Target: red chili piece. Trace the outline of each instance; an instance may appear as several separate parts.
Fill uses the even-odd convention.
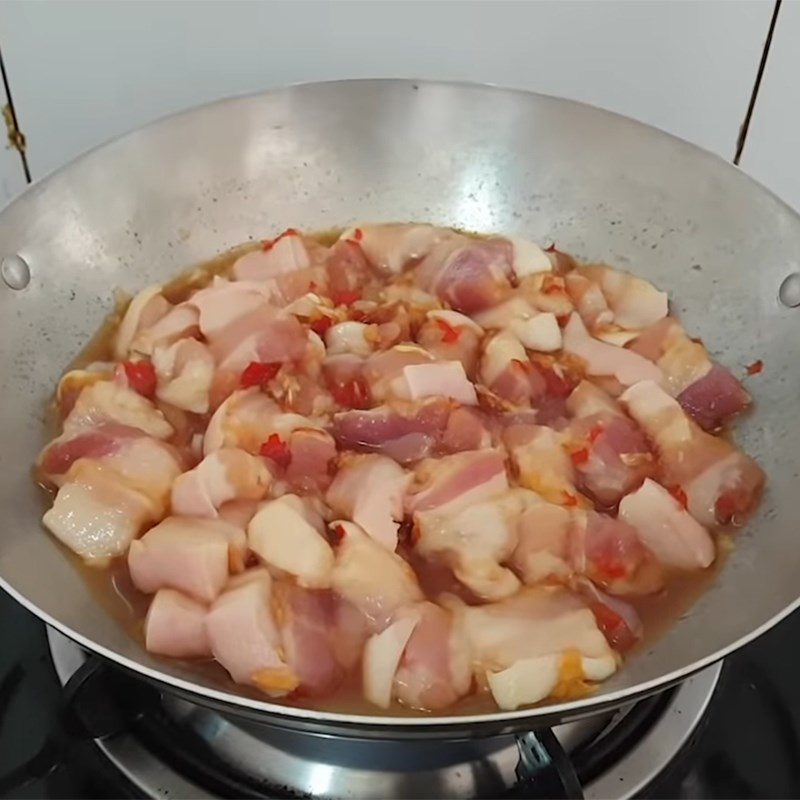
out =
[[[330,387],[331,394],[337,403],[344,407],[358,409],[368,408],[370,404],[370,395],[368,387],[361,378],[357,378],[342,384],[336,384]]]
[[[437,319],[436,322],[441,332],[441,341],[448,344],[457,342],[460,335],[460,331],[449,324],[445,320]]]
[[[291,453],[287,444],[274,432],[268,438],[261,446],[259,451],[261,455],[271,460],[283,469],[287,468],[291,460]]]
[[[756,375],[762,372],[764,366],[763,361],[759,359],[746,367],[747,374],[751,376]]]
[[[589,458],[589,451],[586,447],[579,450],[571,453],[571,458],[572,462],[575,466],[579,466],[586,463]]]
[[[668,488],[669,493],[677,500],[684,510],[688,508],[688,499],[686,494],[684,490],[679,486],[675,486]]]
[[[361,298],[358,291],[341,291],[331,295],[332,300],[336,306],[343,305],[349,306]]]
[[[248,388],[254,386],[263,386],[276,376],[281,366],[280,362],[265,363],[267,362],[251,362],[243,371],[240,377],[240,385],[244,388]]]
[[[346,532],[342,525],[335,525],[329,529],[329,538],[333,544],[338,544],[345,538]]]
[[[310,328],[320,336],[324,336],[325,332],[332,326],[333,322],[332,318],[322,314],[320,317],[310,323]]]
[[[139,361],[127,361],[123,362],[123,366],[129,386],[132,389],[144,397],[151,398],[155,395],[157,380],[154,368],[151,362],[146,360]]]

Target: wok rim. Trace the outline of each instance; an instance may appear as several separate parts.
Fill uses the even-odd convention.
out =
[[[556,718],[575,718],[617,706],[673,685],[722,659],[751,642],[775,626],[800,607],[800,595],[756,628],[709,655],[647,681],[608,692],[599,691],[581,699],[514,710],[477,714],[400,716],[356,714],[327,711],[268,702],[201,685],[150,667],[95,642],[43,611],[0,575],[0,586],[27,610],[84,648],[152,682],[174,688],[179,692],[225,706],[271,716],[279,723],[286,718],[296,725],[305,722],[349,728],[364,726],[381,729],[400,728],[410,732],[414,729],[451,729],[460,726],[479,726],[494,727],[503,723],[521,726],[523,721],[545,720],[548,725]],[[689,147],[705,159],[715,161],[722,169],[737,172],[753,190],[764,194],[780,205],[800,224],[800,213],[766,186],[724,157],[659,128],[639,121],[629,116],[588,103],[545,93],[481,82],[403,78],[359,78],[338,80],[297,82],[272,89],[237,93],[179,110],[156,118],[143,125],[110,138],[84,151],[68,162],[55,168],[33,181],[9,203],[0,210],[0,215],[44,188],[48,181],[90,158],[97,152],[206,109],[258,98],[265,98],[302,88],[392,84],[413,88],[418,86],[484,90],[527,98],[536,98],[589,110],[596,114],[613,118],[626,125]]]

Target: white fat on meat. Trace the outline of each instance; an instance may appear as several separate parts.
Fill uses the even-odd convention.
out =
[[[502,709],[509,710],[545,699],[555,693],[564,698],[585,693],[584,680],[603,680],[617,669],[617,657],[598,627],[593,614],[574,594],[560,587],[537,587],[523,590],[512,598],[493,604],[460,608],[457,612],[461,617],[473,656],[473,667],[478,675],[486,679],[495,700]]]
[[[161,286],[157,284],[146,287],[137,293],[130,302],[120,323],[114,338],[113,355],[116,360],[123,360],[127,358],[137,332],[154,324],[169,311],[171,306],[161,293]]]
[[[663,354],[656,363],[663,373],[662,386],[672,397],[677,397],[686,389],[701,379],[711,371],[713,364],[702,344],[694,341],[684,334],[677,324],[674,329],[676,334],[671,345],[666,348]]]
[[[249,548],[266,564],[294,576],[299,585],[308,588],[324,588],[330,585],[331,573],[334,562],[334,554],[324,535],[325,527],[323,520],[310,503],[297,495],[287,494],[279,498],[263,503],[247,525]]]
[[[614,318],[613,312],[609,308],[606,300],[598,284],[577,272],[571,272],[565,276],[565,286],[575,305],[577,311],[588,328],[593,331],[605,328],[613,322]]]
[[[68,439],[80,432],[105,422],[112,422],[138,429],[158,439],[168,439],[174,432],[172,426],[168,423],[163,413],[148,400],[133,390],[114,381],[99,381],[84,388],[78,397],[72,410],[64,421],[62,434],[57,441]]]
[[[509,489],[504,457],[499,450],[486,449],[460,452],[437,459],[426,459],[419,463],[415,472],[416,489],[407,495],[405,504],[407,513],[415,513],[436,509],[440,513],[451,513],[504,493]]]
[[[165,588],[156,592],[150,604],[145,621],[145,647],[149,652],[165,656],[180,658],[193,658],[208,657],[212,655],[205,626],[208,607],[185,594],[176,590]]]
[[[562,506],[542,501],[532,503],[522,514],[517,522],[517,545],[509,561],[509,565],[526,585],[534,585],[548,578],[565,579],[573,572],[570,563],[570,536],[573,524],[573,516],[570,510]]]
[[[529,240],[519,237],[507,236],[506,239],[512,244],[512,268],[518,280],[533,274],[552,271],[552,264],[546,252],[537,244]]]
[[[311,259],[303,238],[294,231],[285,231],[267,247],[254,250],[240,257],[233,265],[231,272],[236,281],[266,281],[279,275],[305,269],[311,266]]]
[[[131,353],[143,356],[150,356],[157,345],[168,345],[183,338],[194,336],[198,333],[199,313],[195,307],[187,303],[182,303],[170,308],[157,322],[139,331],[130,346]]]
[[[202,334],[210,339],[217,337],[228,326],[241,317],[253,311],[272,299],[274,293],[268,284],[251,281],[231,281],[215,275],[212,284],[194,293],[188,302],[198,311],[198,326]]]
[[[157,379],[156,397],[161,400],[178,408],[195,413],[204,414],[209,410],[209,394],[215,370],[214,360],[206,345],[194,339],[182,339],[166,347],[156,346],[153,351],[152,360]]]
[[[464,314],[448,309],[431,309],[426,314],[427,319],[438,320],[455,329],[464,328],[473,332],[478,336],[483,336],[484,332],[483,328],[472,318]]]
[[[519,517],[531,501],[533,493],[517,489],[488,501],[472,505],[451,514],[434,511],[416,513],[415,520],[419,535],[414,548],[420,555],[447,563],[459,581],[484,600],[498,600],[514,594],[520,587],[520,581],[510,569],[501,566],[513,553],[518,544],[517,523]]]
[[[423,224],[391,224],[367,225],[349,228],[341,234],[340,241],[352,240],[357,241],[364,254],[372,265],[384,274],[395,275],[403,271],[406,267],[419,261],[437,244],[456,235],[451,230]]]
[[[474,321],[487,330],[501,330],[507,327],[512,320],[526,320],[534,317],[540,312],[520,294],[514,294],[509,298],[485,310],[473,314]]]
[[[574,494],[575,469],[567,449],[568,436],[547,426],[533,425],[524,425],[509,429],[506,436],[506,442],[521,484],[539,494],[546,499],[558,503],[563,502],[566,494]]]
[[[128,566],[133,583],[143,593],[153,593],[162,588],[174,588],[206,603],[213,601],[227,583],[232,563],[241,564],[246,544],[244,532],[224,521],[171,516],[152,528],[140,539],[131,542],[128,554]]]
[[[221,448],[208,455],[195,467],[176,478],[172,486],[171,505],[173,514],[198,517],[217,518],[220,506],[227,502],[237,500],[262,500],[269,488],[273,479],[263,459],[236,448]]]
[[[642,542],[663,565],[687,570],[707,568],[715,559],[715,549],[712,537],[667,490],[654,481],[646,478],[641,487],[636,491],[624,497],[619,505],[619,517],[634,528]]]
[[[90,460],[76,463],[70,472],[70,480],[59,489],[52,507],[45,512],[42,521],[46,528],[75,553],[88,562],[102,563],[106,559],[124,554],[143,528],[158,518],[160,510],[157,504],[141,492],[125,485],[117,474]]]
[[[359,321],[345,321],[332,325],[325,333],[325,342],[326,352],[331,355],[336,355],[348,353],[363,357],[369,356],[374,350],[376,342],[372,341],[368,336],[371,326]]]
[[[579,268],[579,272],[599,285],[614,315],[616,324],[625,329],[641,329],[654,324],[666,316],[668,312],[668,298],[666,293],[658,290],[646,280],[627,273],[603,266],[589,266]]]
[[[660,381],[662,377],[661,370],[654,364],[633,351],[604,342],[591,336],[577,313],[572,313],[563,331],[563,347],[565,351],[584,360],[587,374],[615,378],[624,386],[647,380]]]
[[[331,588],[361,611],[367,618],[372,629],[376,631],[383,630],[397,609],[402,606],[424,599],[413,570],[405,560],[376,542],[354,523],[345,521],[332,522],[333,529],[340,531],[341,539],[336,547],[335,562],[331,578]]]
[[[407,707],[423,710],[435,711],[451,705],[470,691],[473,683],[469,646],[460,624],[453,612],[428,601],[399,609],[394,619],[412,618],[418,620],[405,648],[394,678],[393,695]]]
[[[418,622],[418,617],[407,616],[391,623],[382,631],[371,636],[367,641],[364,648],[362,666],[363,696],[370,702],[382,708],[388,708],[391,702],[394,678],[404,650]]]
[[[479,369],[482,382],[487,386],[491,386],[494,382],[512,362],[516,361],[525,364],[529,360],[525,349],[515,334],[510,331],[505,330],[496,334],[485,342]]]
[[[512,319],[509,324],[510,330],[527,349],[548,353],[560,350],[563,344],[562,335],[556,316],[549,312],[541,312],[535,316],[525,319]]]
[[[571,416],[578,419],[591,417],[597,414],[608,414],[619,417],[624,416],[620,406],[612,397],[600,388],[588,381],[582,380],[566,399],[566,408]]]
[[[403,470],[393,459],[377,454],[351,455],[341,465],[326,495],[326,501],[335,514],[350,519],[362,528],[371,537],[392,552],[396,550],[399,524],[403,518],[403,498],[413,475]]]
[[[249,571],[235,578],[212,605],[206,619],[206,629],[211,649],[215,659],[229,672],[235,682],[256,687],[271,697],[284,696],[298,687],[299,679],[281,657],[282,648],[281,635],[272,613],[272,580],[267,570],[262,568]]]
[[[408,397],[412,400],[419,400],[437,396],[446,397],[464,405],[477,405],[477,397],[474,386],[467,377],[463,364],[459,361],[447,361],[427,364],[408,365],[403,368],[403,373],[408,389]]]

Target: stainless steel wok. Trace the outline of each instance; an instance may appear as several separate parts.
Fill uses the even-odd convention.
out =
[[[91,152],[35,185],[0,214],[0,257],[21,256],[32,272],[28,288],[14,290],[0,282],[0,583],[27,608],[89,649],[193,699],[295,727],[390,736],[523,728],[570,718],[650,692],[682,678],[748,642],[797,607],[800,590],[800,428],[795,421],[800,385],[800,313],[779,303],[778,290],[785,276],[800,270],[800,217],[727,162],[673,137],[620,116],[561,99],[488,87],[404,81],[356,81],[307,85],[219,102],[167,118]],[[177,663],[151,658],[96,602],[79,574],[41,527],[42,499],[30,480],[29,467],[43,441],[42,414],[58,374],[102,322],[117,287],[133,292],[252,237],[265,237],[288,226],[322,229],[361,220],[421,220],[477,230],[524,234],[581,256],[631,268],[669,290],[686,325],[734,372],[760,357],[765,371],[747,383],[756,400],[756,412],[738,426],[737,437],[768,473],[768,490],[759,514],[737,538],[736,548],[716,583],[673,629],[630,660],[624,669],[589,698],[544,708],[466,717],[374,717],[312,712],[236,696]]]

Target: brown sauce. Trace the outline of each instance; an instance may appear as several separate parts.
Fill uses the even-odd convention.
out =
[[[627,662],[667,632],[711,585],[723,568],[732,541],[728,532],[717,533],[717,559],[707,570],[670,573],[662,591],[647,596],[622,598],[635,608],[643,623],[645,635],[625,657]],[[382,710],[368,703],[362,696],[360,671],[352,669],[334,696],[323,698],[296,697],[272,699],[250,687],[235,683],[221,665],[212,660],[182,661],[171,657],[164,662],[184,664],[200,679],[220,689],[262,701],[266,699],[278,704],[322,711],[380,716],[431,716],[428,712],[410,709],[395,701],[389,709]],[[123,629],[144,647],[144,620],[151,597],[138,591],[131,582],[125,557],[115,558],[107,568],[89,566],[70,550],[53,539],[85,581],[96,600]],[[163,294],[172,303],[182,302],[193,292],[211,282],[215,275],[226,275],[237,258],[258,247],[260,243],[249,243],[237,247],[180,275],[163,287]],[[120,297],[99,330],[65,370],[78,369],[92,362],[112,360],[113,336],[130,301],[130,297]],[[497,712],[497,707],[487,690],[481,690],[463,698],[442,712],[448,715],[469,715]],[[315,233],[312,237],[327,247],[337,240],[342,228]],[[54,400],[50,422],[56,436],[60,424]],[[463,586],[448,586],[468,602],[473,599]],[[441,587],[442,576],[434,569],[422,571],[434,575],[429,579]],[[45,490],[47,508],[52,504],[52,493]],[[426,589],[426,576],[420,575],[421,586]],[[405,554],[409,561],[414,562],[416,557]]]

